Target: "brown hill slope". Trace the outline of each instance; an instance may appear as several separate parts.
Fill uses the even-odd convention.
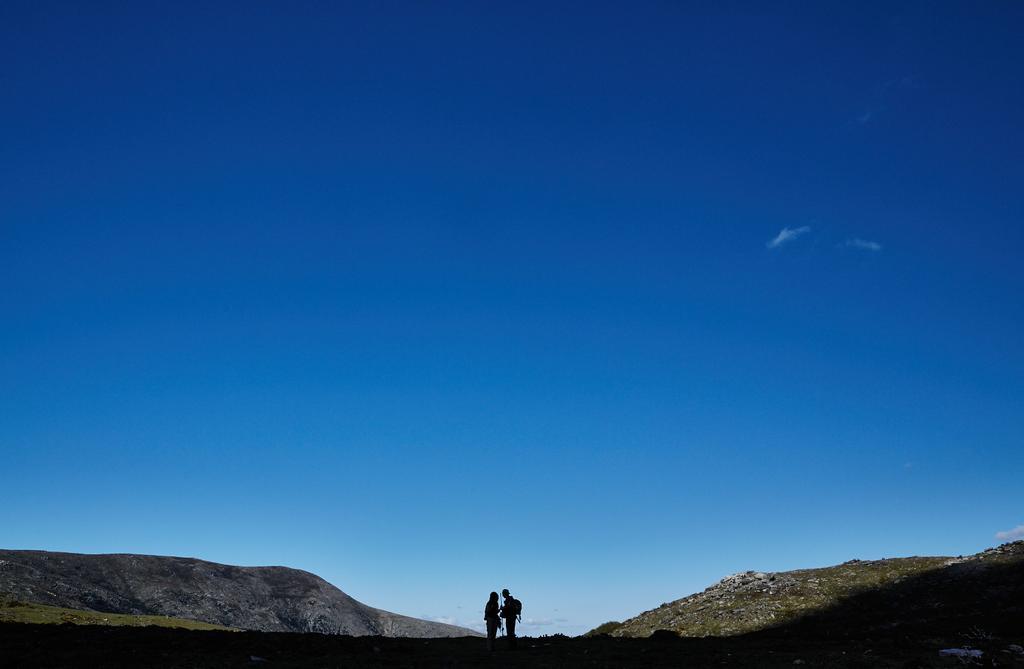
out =
[[[284,567],[237,567],[188,558],[126,554],[96,555],[34,551],[0,550],[0,591],[22,601],[67,608],[137,615],[155,615],[190,619],[235,628],[264,631],[317,632],[333,634],[432,637],[468,636],[477,634],[471,630],[394,614],[364,605],[314,574]]]

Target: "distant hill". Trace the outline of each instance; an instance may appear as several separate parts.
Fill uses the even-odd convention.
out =
[[[435,637],[478,636],[474,630],[394,614],[362,604],[315,574],[284,567],[238,567],[189,558],[125,554],[96,555],[0,549],[0,592],[15,600],[63,608],[131,615],[163,616],[199,621],[221,626],[248,630],[404,637]]]
[[[736,635],[785,626],[807,632],[814,626],[831,635],[913,625],[944,624],[963,619],[965,628],[973,618],[1016,620],[1024,624],[1024,541],[1017,541],[967,557],[910,557],[869,561],[853,560],[837,566],[772,573],[748,571],[727,577],[703,591],[665,604],[620,623],[606,623],[589,633],[625,637],[645,637],[660,629],[691,637]]]

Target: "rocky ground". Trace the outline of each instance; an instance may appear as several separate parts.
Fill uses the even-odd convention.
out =
[[[864,628],[889,629],[919,620],[938,621],[975,614],[982,616],[988,611],[999,611],[1024,616],[1024,541],[1017,541],[965,557],[912,557],[868,561],[854,560],[832,567],[774,573],[746,572],[729,576],[706,590],[666,604],[620,623],[602,626],[599,631],[625,637],[645,637],[657,630],[671,630],[683,636],[728,636],[796,623],[810,616],[826,627],[838,618],[847,626],[853,621]]]

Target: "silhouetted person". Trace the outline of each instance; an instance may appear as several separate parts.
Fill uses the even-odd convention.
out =
[[[521,603],[511,595],[508,589],[503,589],[502,594],[504,601],[499,613],[505,622],[509,648],[516,648],[516,635],[515,633],[517,618],[521,611]]]
[[[487,646],[489,651],[493,651],[495,646],[495,639],[500,622],[499,611],[500,611],[498,592],[491,592],[487,603],[484,610],[484,619],[486,624],[487,636]]]

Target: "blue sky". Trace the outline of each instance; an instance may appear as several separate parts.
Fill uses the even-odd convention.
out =
[[[314,571],[366,603],[403,613],[473,624],[489,592],[508,586],[524,600],[528,633],[575,633],[655,607],[743,569],[776,570],[895,555],[970,553],[1024,532],[1024,356],[1021,349],[1024,143],[1023,6],[1019,3],[786,3],[770,9],[730,3],[506,3],[117,3],[3,3],[0,12],[0,488],[0,545],[11,548],[185,555],[238,564],[282,564]]]

